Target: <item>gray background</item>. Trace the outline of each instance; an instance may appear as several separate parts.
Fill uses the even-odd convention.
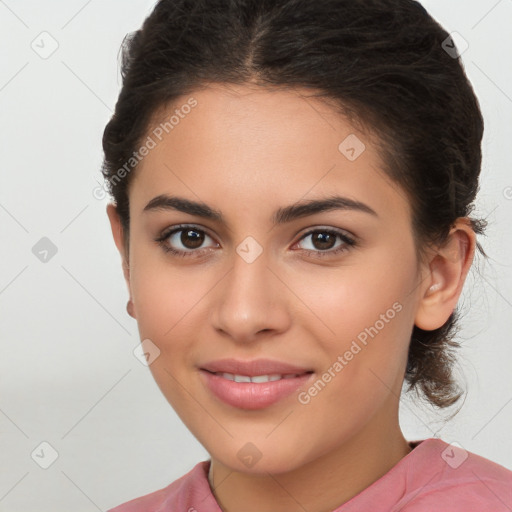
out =
[[[0,0],[0,142],[1,146],[0,229],[1,242],[0,289],[0,510],[12,512],[83,511],[103,510],[165,486],[209,456],[182,424],[156,386],[149,371],[132,353],[139,340],[135,321],[125,313],[127,293],[105,210],[108,199],[92,195],[101,183],[101,137],[119,92],[118,50],[124,34],[139,27],[155,2],[144,0],[74,0],[48,2]],[[459,375],[469,392],[461,412],[447,425],[442,422],[443,415],[404,396],[401,411],[402,429],[409,440],[438,436],[512,469],[512,380],[510,376],[512,316],[512,229],[512,184],[510,146],[512,131],[512,69],[511,0],[423,0],[423,4],[449,32],[457,31],[470,45],[461,57],[479,98],[486,123],[481,189],[476,213],[489,220],[488,237],[480,239],[491,258],[488,264],[478,255],[460,301],[466,312],[461,333]],[[42,262],[39,243],[46,236],[58,251]],[[39,465],[51,462],[52,448],[59,456],[46,470]],[[53,46],[59,46],[51,56],[40,54]]]

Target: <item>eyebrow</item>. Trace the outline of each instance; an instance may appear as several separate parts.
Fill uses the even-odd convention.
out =
[[[336,195],[320,199],[302,201],[288,206],[277,209],[272,216],[272,222],[274,225],[287,223],[291,221],[318,213],[336,210],[347,210],[364,212],[372,215],[378,218],[378,214],[370,207],[362,202],[345,197]],[[225,219],[220,211],[211,207],[204,203],[195,201],[180,197],[167,195],[163,194],[154,198],[144,207],[143,212],[169,210],[174,210],[208,219],[225,223]]]

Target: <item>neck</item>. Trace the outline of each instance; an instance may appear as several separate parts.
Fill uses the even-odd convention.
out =
[[[376,417],[371,423],[355,436],[334,450],[300,467],[284,473],[263,475],[238,472],[233,470],[212,458],[208,477],[211,489],[222,510],[232,512],[280,512],[284,510],[291,512],[331,512],[361,492],[386,473],[412,450],[398,426],[398,418],[388,427]]]

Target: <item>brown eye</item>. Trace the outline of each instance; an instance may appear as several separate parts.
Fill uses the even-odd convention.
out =
[[[205,234],[194,229],[185,229],[181,230],[181,234],[180,239],[181,243],[188,249],[196,249],[201,246],[204,241]]]
[[[173,255],[182,256],[198,257],[204,255],[205,251],[208,251],[216,245],[203,246],[206,238],[213,240],[210,236],[202,230],[192,226],[180,225],[182,226],[175,226],[164,231],[155,241],[167,252]]]
[[[311,240],[316,249],[321,250],[327,250],[332,248],[336,242],[337,235],[332,234],[327,232],[314,232],[312,236]]]
[[[318,229],[310,231],[303,236],[299,242],[300,243],[310,238],[310,247],[302,247],[303,251],[313,256],[322,257],[334,256],[350,249],[351,248],[356,246],[356,241],[342,232],[339,232],[332,229],[324,229],[318,228]],[[337,240],[338,238],[341,242],[337,244]]]

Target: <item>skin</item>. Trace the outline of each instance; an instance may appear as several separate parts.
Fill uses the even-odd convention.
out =
[[[231,512],[330,511],[343,504],[386,473],[411,450],[399,427],[398,410],[412,326],[430,330],[442,326],[455,308],[474,255],[475,235],[466,219],[458,219],[451,232],[448,245],[430,252],[426,264],[416,261],[409,204],[405,193],[383,173],[383,163],[369,134],[362,133],[320,99],[306,98],[303,90],[267,90],[250,85],[224,87],[217,85],[196,91],[160,114],[165,120],[192,95],[199,104],[151,150],[138,167],[129,186],[130,233],[123,233],[114,204],[106,206],[114,239],[119,250],[132,303],[130,312],[137,321],[141,340],[149,338],[162,351],[149,367],[158,385],[178,415],[211,456],[209,483],[222,510]],[[371,326],[397,302],[403,307],[308,404],[299,403],[296,393],[262,410],[237,409],[218,400],[203,384],[197,367],[209,360],[230,357],[246,360],[267,357],[314,369],[313,382],[322,375],[366,328]],[[317,199],[336,193],[362,202],[374,209],[378,216],[354,210],[330,210],[274,226],[270,220],[276,209],[307,199]],[[162,193],[203,202],[223,213],[226,224],[173,210],[142,211],[148,202]],[[181,232],[166,241],[176,250],[203,252],[199,257],[177,257],[165,252],[154,240],[169,227],[184,223],[193,224],[207,234],[197,250],[191,238],[180,241]],[[320,258],[306,251],[327,253],[344,244],[342,238],[324,246],[312,236],[302,236],[312,228],[339,230],[359,242],[339,254]],[[352,133],[365,143],[366,150],[353,162],[338,150],[339,143]],[[248,235],[254,238],[264,251],[253,263],[247,263],[235,250]],[[249,469],[236,454],[250,441],[261,454],[261,459]]]

